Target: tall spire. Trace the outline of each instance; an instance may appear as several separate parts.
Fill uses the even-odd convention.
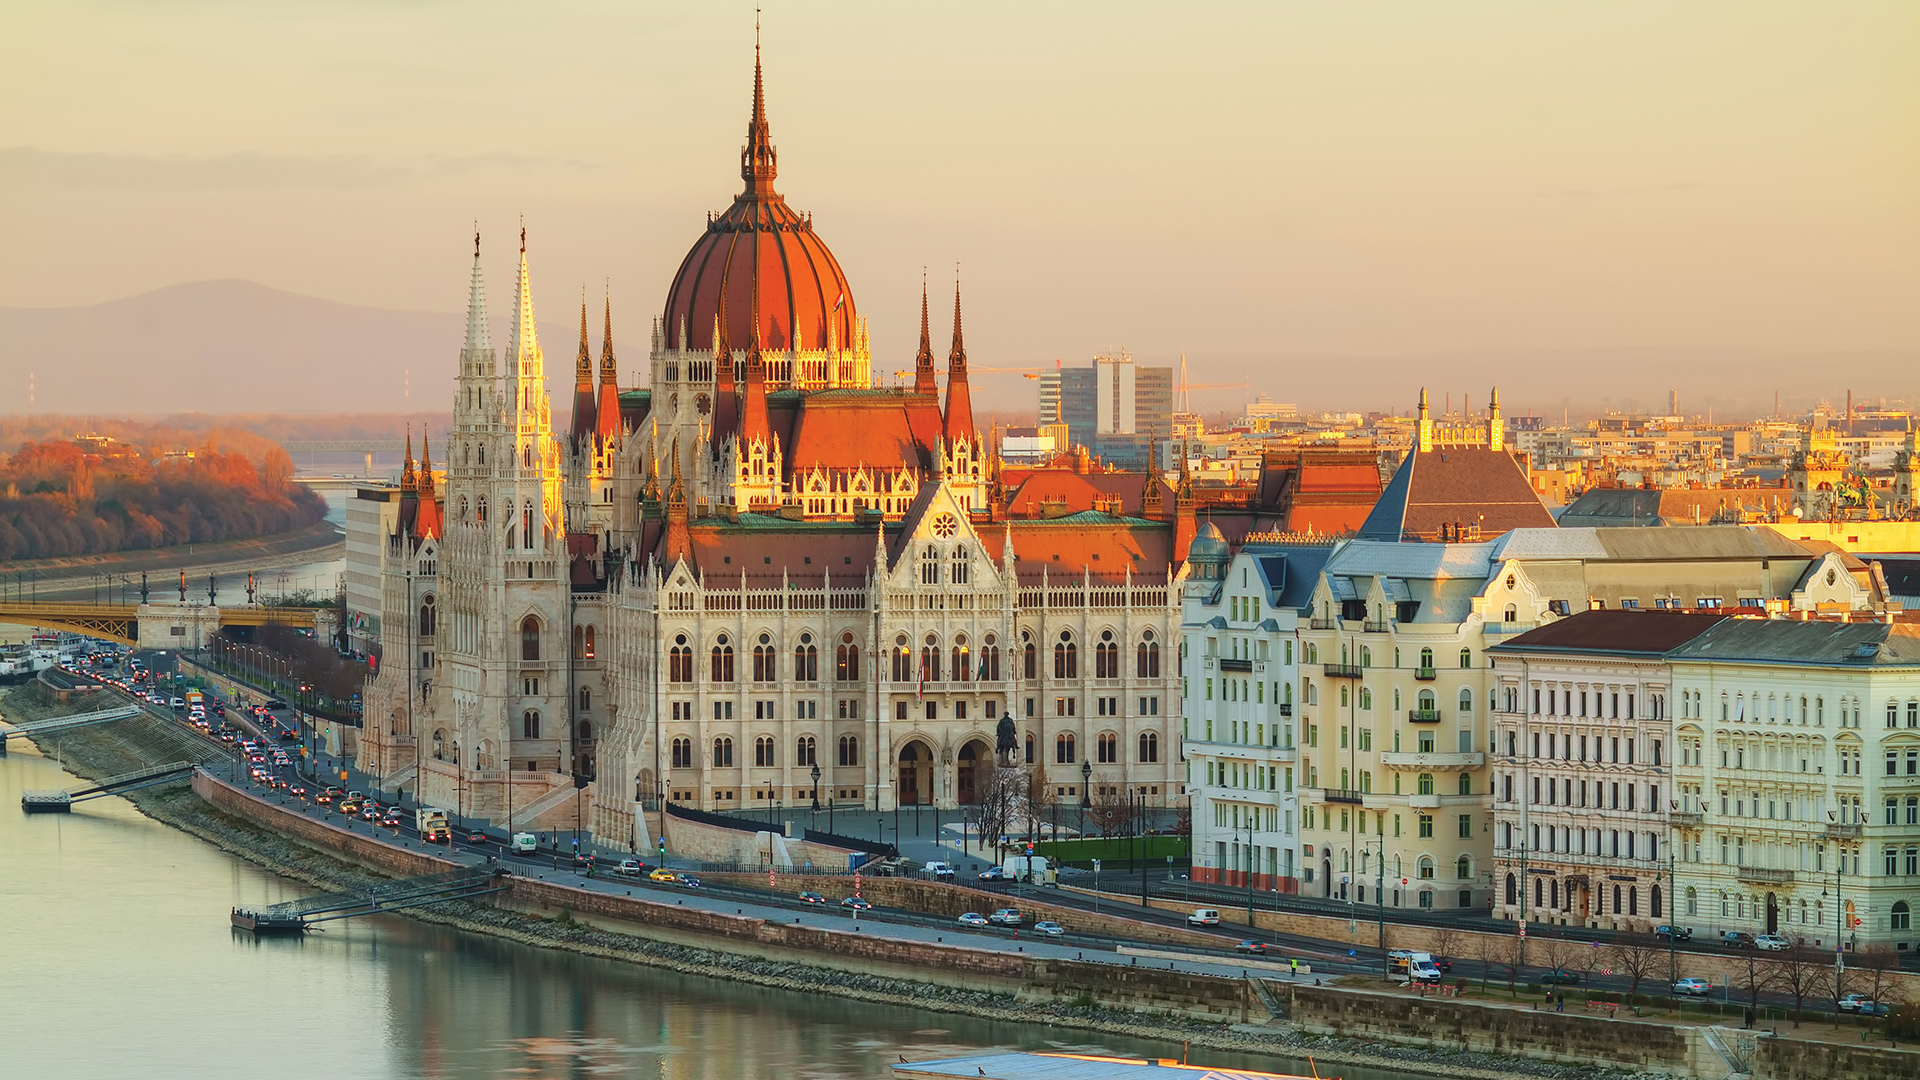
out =
[[[417,477],[418,505],[415,516],[414,536],[421,539],[437,537],[442,530],[435,483],[430,460],[427,435],[423,429],[422,453]]]
[[[753,291],[751,332],[746,367],[744,403],[740,429],[740,452],[743,459],[748,447],[756,442],[771,445],[771,430],[768,416],[759,306],[759,289]],[[754,234],[755,257],[757,262],[759,234],[756,230]]]
[[[463,350],[469,360],[478,358],[478,354],[491,349],[490,338],[487,322],[485,294],[480,255],[480,234],[477,227],[474,236],[475,249],[470,288],[469,308],[466,335]]]
[[[597,426],[594,392],[592,360],[588,335],[587,307],[583,288],[579,342],[576,363],[576,384],[573,408],[572,438],[577,443],[593,434]]]
[[[533,375],[544,374],[537,366],[530,369],[524,365],[540,363],[540,353],[535,326],[526,248],[526,231],[523,224],[520,233],[520,246],[515,299],[515,338],[513,359],[516,364],[514,375]]]
[[[771,193],[773,180],[777,177],[777,153],[771,142],[769,128],[766,118],[760,48],[758,15],[756,11],[754,88],[752,113],[747,131],[747,142],[741,153],[741,173],[748,193]]]
[[[718,455],[727,438],[733,434],[738,416],[738,400],[731,342],[728,336],[728,319],[724,279],[717,307],[715,342],[715,387],[711,428],[708,433],[713,451]]]
[[[1504,428],[1497,386],[1492,392],[1489,415],[1488,442],[1490,450],[1504,451]]]
[[[934,369],[934,359],[931,351],[928,301],[926,284],[923,270],[923,300],[919,351],[916,356],[916,367],[914,393],[937,397],[938,390]]]
[[[1418,413],[1416,448],[1418,452],[1431,452],[1433,448],[1433,432],[1427,392],[1424,386],[1421,391]]]
[[[407,427],[405,456],[401,481],[402,491],[414,489],[417,483],[411,441],[410,422]]]
[[[617,382],[617,369],[612,338],[610,292],[606,302],[604,332],[600,368],[600,385],[597,412],[597,433],[604,445],[610,444],[619,435],[621,424],[619,394]]]
[[[960,289],[956,280],[953,335],[949,358],[945,427],[946,441],[950,447],[966,440],[977,440],[971,409],[967,363],[963,340]]]

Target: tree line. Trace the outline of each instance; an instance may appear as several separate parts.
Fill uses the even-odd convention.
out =
[[[105,453],[95,452],[71,440],[24,442],[17,451],[0,460],[0,560],[95,554],[255,537],[311,525],[325,517],[326,505],[318,495],[291,481],[293,469],[287,453],[276,445],[256,446],[258,460],[208,441],[190,454],[166,454],[162,448],[122,444]]]

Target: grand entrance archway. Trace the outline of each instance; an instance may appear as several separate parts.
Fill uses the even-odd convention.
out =
[[[980,801],[980,788],[991,767],[987,764],[991,759],[993,751],[983,740],[971,740],[961,748],[958,759],[957,782],[957,798],[960,805],[974,805]]]
[[[917,739],[904,744],[899,753],[898,763],[897,800],[901,806],[921,805],[931,802],[933,754],[931,748]]]

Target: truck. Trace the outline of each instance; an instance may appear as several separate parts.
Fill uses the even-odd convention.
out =
[[[1390,966],[1389,979],[1402,983],[1439,983],[1442,978],[1442,971],[1430,953],[1422,952],[1397,950],[1389,954]]]
[[[204,707],[205,703],[205,695],[200,689],[190,689],[185,694],[185,699],[187,704],[190,708],[196,706]]]
[[[1036,884],[1052,884],[1055,879],[1047,858],[1040,856],[1018,855],[1007,857],[1003,864],[1004,875],[1010,880],[1028,882]]]
[[[430,842],[451,842],[451,834],[446,811],[438,809],[423,807],[416,810],[416,828],[422,840]]]

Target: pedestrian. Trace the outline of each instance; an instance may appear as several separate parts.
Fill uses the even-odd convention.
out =
[[[1298,958],[1291,958],[1289,962],[1289,979],[1297,977],[1298,971]]]
[[[1564,1013],[1565,1009],[1565,993],[1564,991],[1557,994],[1557,1012]]]

